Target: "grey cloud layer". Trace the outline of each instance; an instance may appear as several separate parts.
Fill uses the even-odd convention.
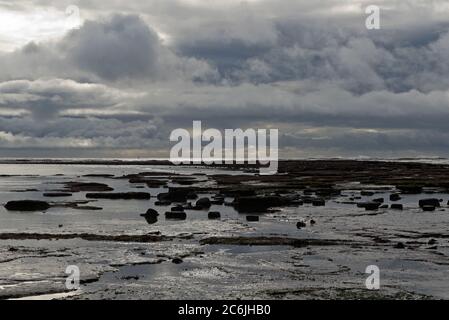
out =
[[[183,1],[109,2],[108,8],[99,8],[100,2],[76,2],[89,18],[79,30],[74,30],[61,39],[39,44],[30,43],[14,53],[0,53],[0,150],[36,148],[83,148],[91,150],[92,157],[106,147],[123,155],[123,148],[141,149],[149,155],[168,146],[169,131],[177,127],[190,127],[192,120],[203,120],[205,126],[222,128],[278,126],[282,132],[280,144],[289,156],[338,155],[449,155],[447,146],[449,112],[449,8],[446,1],[370,1],[383,6],[382,31],[369,31],[364,28],[364,1],[261,1],[256,2],[207,5]],[[23,8],[30,9],[29,3],[16,1]],[[52,5],[51,1],[37,1],[41,6]]]

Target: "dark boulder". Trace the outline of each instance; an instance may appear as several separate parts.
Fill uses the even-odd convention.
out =
[[[407,194],[418,194],[422,193],[423,188],[422,186],[410,185],[399,185],[395,187],[402,192],[400,193]]]
[[[382,205],[378,208],[383,209],[388,209],[389,206],[386,204]]]
[[[171,201],[156,201],[155,204],[157,206],[167,206],[171,205]]]
[[[184,207],[181,206],[181,205],[177,205],[179,206],[172,207],[171,210],[173,212],[184,212]]]
[[[312,201],[312,205],[315,206],[325,206],[325,200],[323,199],[315,199]]]
[[[255,196],[256,194],[255,190],[252,187],[251,189],[247,188],[239,188],[235,189],[234,188],[230,189],[221,189],[221,194],[225,196],[232,197],[246,197]]]
[[[186,194],[186,198],[189,200],[193,200],[198,198],[198,196],[195,192],[191,191]]]
[[[400,195],[395,193],[396,194],[391,194],[389,198],[390,198],[390,201],[397,201],[401,199]]]
[[[247,217],[246,215],[246,220],[249,222],[255,222],[259,221],[259,216],[249,215]]]
[[[394,248],[399,249],[405,249],[405,245],[401,242],[398,242],[394,247]]]
[[[303,192],[304,195],[311,195],[315,192],[311,189],[304,189]]]
[[[185,212],[174,212],[170,211],[172,212],[166,212],[165,214],[165,218],[168,220],[186,220],[186,216],[187,217]]]
[[[208,213],[208,219],[220,219],[221,215],[220,212],[218,212],[212,211]]]
[[[69,182],[65,184],[65,188],[72,192],[98,192],[109,191],[113,191],[114,189],[105,184],[101,183],[91,183],[73,182]]]
[[[391,204],[391,209],[398,210],[403,210],[403,205],[401,204]]]
[[[142,216],[155,217],[159,216],[159,213],[155,210],[150,208],[150,210],[149,208],[145,214],[142,214]]]
[[[304,204],[312,204],[314,199],[313,197],[305,196],[301,198],[301,200],[303,203]]]
[[[420,207],[429,206],[440,207],[440,203],[439,199],[433,198],[428,198],[430,199],[425,199],[419,200],[419,205]]]
[[[172,261],[172,263],[176,264],[180,264],[184,262],[183,261],[181,258],[173,258]]]
[[[157,221],[157,216],[151,216],[143,215],[143,216],[145,220],[148,224],[155,224]]]
[[[363,196],[373,196],[374,194],[374,192],[370,191],[362,190],[360,194]]]
[[[326,197],[337,196],[341,195],[341,190],[332,188],[324,188],[320,189],[317,189],[315,192],[316,195],[319,196]]]
[[[209,198],[202,198],[198,200],[197,199],[195,207],[198,209],[209,209],[211,206],[211,202]]]
[[[377,203],[381,203],[381,205],[384,201],[384,199],[382,198],[375,198],[377,199],[373,199],[372,201]]]
[[[70,193],[44,193],[43,196],[46,197],[69,197],[73,195]]]
[[[86,198],[95,199],[100,199],[119,200],[147,200],[151,198],[151,194],[144,192],[127,192],[125,193],[88,193],[86,194]]]
[[[380,203],[374,202],[365,202],[363,203],[359,203],[358,202],[357,207],[361,208],[365,208],[365,210],[370,211],[379,209]]]
[[[43,201],[27,200],[21,200],[19,201],[10,201],[6,203],[5,208],[10,211],[44,211],[49,209],[50,207],[49,203]]]
[[[196,199],[197,197],[196,193],[190,188],[174,187],[170,187],[167,193],[161,193],[157,196],[158,200],[162,201],[181,202],[185,202],[189,199]]]
[[[215,195],[215,196],[212,197],[211,204],[216,205],[223,205],[225,200],[225,198],[224,197]]]
[[[300,229],[306,227],[306,223],[302,221],[298,221],[296,225],[297,229]]]
[[[430,211],[428,212],[432,211],[436,211],[434,210],[436,209],[435,206],[429,205],[425,205],[423,206],[422,207],[423,211]]]

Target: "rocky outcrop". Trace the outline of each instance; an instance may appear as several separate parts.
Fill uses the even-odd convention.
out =
[[[419,200],[419,205],[420,207],[429,206],[440,207],[440,203],[439,199],[433,198],[428,198],[430,199],[425,199]]]
[[[109,191],[113,191],[114,189],[105,184],[101,183],[94,183],[88,182],[90,183],[78,182],[68,182],[65,184],[65,188],[71,192],[98,192]]]
[[[127,192],[125,193],[90,193],[86,194],[86,198],[93,199],[100,199],[119,200],[147,200],[151,198],[151,194],[144,192]]]
[[[17,201],[10,201],[6,203],[5,208],[9,211],[44,211],[49,209],[50,208],[50,204],[46,202],[42,201],[30,200],[21,200]]]

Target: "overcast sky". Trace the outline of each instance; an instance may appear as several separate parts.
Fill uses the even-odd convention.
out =
[[[376,156],[380,157],[449,156],[449,0],[246,0],[205,0],[51,1],[47,0],[21,1],[0,1],[0,157],[168,157],[170,131],[180,127],[191,128],[193,120],[202,120],[204,127],[223,128],[278,128],[280,132],[280,157]],[[365,8],[373,3],[381,7],[381,30],[365,29]]]

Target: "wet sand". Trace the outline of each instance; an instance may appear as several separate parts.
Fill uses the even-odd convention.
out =
[[[0,299],[14,298],[99,299],[366,299],[449,299],[449,232],[447,227],[449,219],[449,165],[424,163],[335,160],[305,161],[280,161],[279,174],[272,176],[258,176],[256,166],[170,166],[167,162],[134,161],[130,162],[41,160],[24,162],[8,160],[0,165]],[[45,210],[16,211],[3,208],[8,202],[21,200],[44,201],[50,207]],[[67,265],[78,265],[81,275],[81,288],[75,291],[66,289],[65,285]],[[365,268],[376,264],[380,270],[380,290],[367,290]],[[218,212],[214,219],[209,219],[209,212]]]

